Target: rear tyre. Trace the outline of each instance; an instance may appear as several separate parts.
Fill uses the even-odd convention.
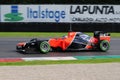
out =
[[[48,53],[50,50],[50,46],[48,42],[46,41],[42,41],[39,46],[40,52],[43,53]]]
[[[110,47],[110,43],[108,41],[104,40],[100,42],[100,50],[104,52],[108,51]]]

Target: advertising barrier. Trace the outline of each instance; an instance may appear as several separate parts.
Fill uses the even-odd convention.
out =
[[[120,23],[120,5],[0,5],[0,22],[36,22],[53,23]]]
[[[67,16],[68,12],[66,7],[65,9],[63,5],[62,5],[1,5],[1,22],[65,22],[69,20],[67,20]]]

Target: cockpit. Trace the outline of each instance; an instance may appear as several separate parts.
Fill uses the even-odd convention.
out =
[[[90,40],[91,37],[89,35],[81,33],[82,32],[77,32],[76,36],[75,37],[75,41],[86,43]]]

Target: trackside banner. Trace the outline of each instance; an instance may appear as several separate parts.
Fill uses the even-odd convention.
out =
[[[0,5],[0,22],[41,22],[48,23],[46,22],[59,23],[120,23],[120,5]]]

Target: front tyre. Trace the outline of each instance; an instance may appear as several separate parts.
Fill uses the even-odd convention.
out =
[[[48,42],[46,41],[42,41],[39,46],[40,52],[43,53],[48,53],[50,50],[50,46]]]
[[[104,52],[108,51],[110,47],[110,43],[108,41],[104,40],[100,42],[100,50]]]

